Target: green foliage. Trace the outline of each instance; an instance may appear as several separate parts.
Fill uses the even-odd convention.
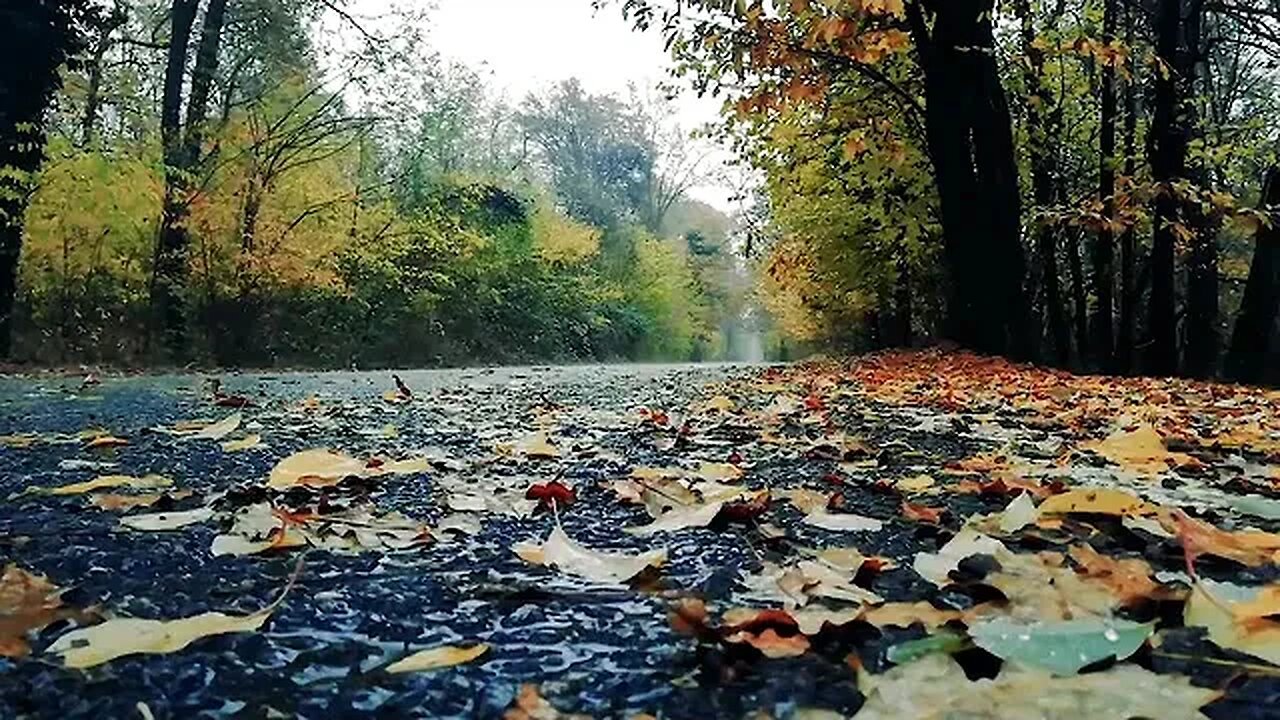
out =
[[[588,94],[572,79],[512,107],[489,93],[481,74],[428,53],[408,27],[391,45],[358,49],[368,36],[319,47],[326,10],[300,0],[247,0],[229,4],[213,101],[202,125],[201,161],[181,172],[181,227],[190,241],[180,295],[193,359],[226,365],[361,366],[618,359],[678,360],[722,354],[719,328],[731,320],[716,308],[728,279],[727,219],[713,209],[683,200],[684,183],[696,175],[680,163],[684,139],[660,126],[660,114],[613,96]],[[26,215],[16,336],[23,360],[147,363],[153,267],[166,188],[156,98],[166,77],[165,53],[133,41],[168,25],[169,3],[158,0],[120,0],[81,64],[67,69],[67,89],[50,118],[55,130],[51,158],[40,170],[0,169],[36,188]],[[689,243],[683,235],[696,228],[703,240]]]

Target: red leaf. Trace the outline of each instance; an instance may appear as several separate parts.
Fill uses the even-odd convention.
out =
[[[764,492],[750,500],[731,503],[722,507],[719,515],[730,522],[747,523],[763,514],[770,508],[770,494]]]
[[[916,521],[937,524],[941,522],[945,509],[935,508],[914,504],[903,501],[901,507],[902,514],[905,518]]]
[[[557,481],[552,481],[547,483],[533,484],[526,492],[526,499],[538,500],[541,507],[545,509],[550,507],[553,501],[557,507],[567,507],[575,502],[576,496],[573,490]]]

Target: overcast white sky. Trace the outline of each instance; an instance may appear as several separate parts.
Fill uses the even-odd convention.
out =
[[[616,4],[594,13],[591,0],[433,0],[437,9],[429,15],[431,46],[443,55],[491,72],[491,85],[514,100],[570,77],[577,77],[589,92],[626,94],[629,82],[645,88],[669,79],[670,58],[663,50],[659,33],[633,31]],[[687,91],[677,100],[678,122],[687,131],[716,119],[720,102],[712,98],[699,98]],[[731,210],[726,187],[697,188],[690,194],[725,211]],[[352,7],[360,14],[377,15],[389,0],[357,0]]]

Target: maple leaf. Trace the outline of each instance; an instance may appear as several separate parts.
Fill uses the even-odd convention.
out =
[[[76,614],[63,607],[61,596],[63,591],[52,583],[44,576],[31,573],[13,564],[8,564],[0,578],[0,656],[15,658],[23,657],[29,654],[30,648],[26,638],[28,633],[41,629],[61,618]]]
[[[537,500],[541,509],[549,509],[553,507],[567,507],[575,502],[576,496],[573,490],[557,481],[551,481],[546,483],[537,483],[529,487],[525,494],[525,498],[531,500]]]
[[[903,517],[909,520],[934,524],[940,524],[945,513],[947,512],[945,508],[936,508],[915,504],[905,501],[901,502],[901,510]]]

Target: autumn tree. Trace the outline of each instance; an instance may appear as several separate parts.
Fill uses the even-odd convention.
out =
[[[0,53],[0,358],[7,358],[11,350],[11,336],[18,267],[23,241],[24,216],[34,179],[44,157],[49,107],[62,82],[61,70],[65,64],[77,62],[76,56],[86,45],[92,26],[100,20],[97,6],[88,0],[31,0],[20,3],[6,3],[0,10],[0,39],[3,49]]]
[[[946,326],[949,336],[976,349],[1025,355],[1031,350],[1024,292],[1025,261],[1021,237],[1021,203],[1009,110],[997,64],[992,3],[981,0],[950,2],[881,0],[836,6],[798,0],[769,9],[760,2],[732,4],[685,0],[661,7],[643,0],[628,0],[621,5],[640,28],[659,27],[679,60],[694,74],[698,88],[734,93],[741,113],[768,113],[795,102],[819,102],[838,82],[866,82],[895,101],[925,141],[939,198],[944,254],[950,286]]]

